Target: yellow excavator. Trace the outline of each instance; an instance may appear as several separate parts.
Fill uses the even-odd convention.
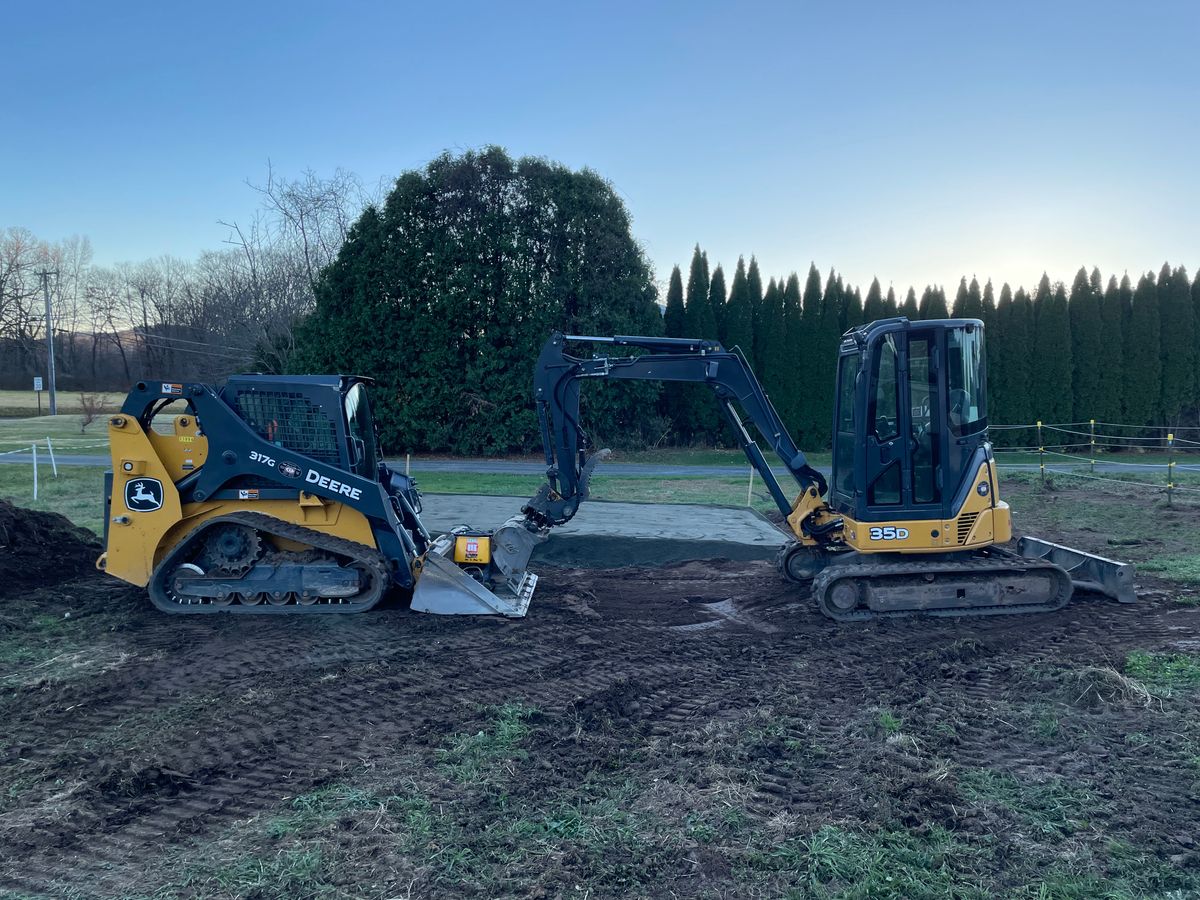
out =
[[[588,494],[588,479],[601,454],[589,454],[588,438],[580,423],[580,384],[590,379],[690,382],[709,386],[752,465],[763,478],[793,537],[780,550],[779,565],[786,578],[810,586],[820,611],[842,622],[903,614],[962,615],[1050,611],[1066,605],[1076,587],[1101,592],[1122,602],[1134,602],[1133,566],[1026,536],[1011,550],[1012,524],[1009,506],[999,497],[997,469],[988,435],[983,322],[973,319],[909,321],[902,317],[871,322],[844,334],[837,357],[832,476],[828,481],[796,445],[741,352],[708,340],[630,336],[602,337],[552,335],[542,349],[535,372],[535,394],[547,464],[547,481],[524,510],[528,518],[548,528],[571,520]],[[787,496],[742,417],[743,411],[795,481],[799,493]],[[575,357],[565,353],[568,341],[637,349],[634,355]]]

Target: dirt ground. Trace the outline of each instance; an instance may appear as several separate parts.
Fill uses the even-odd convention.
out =
[[[766,563],[715,560],[637,569],[545,568],[529,617],[522,621],[421,616],[397,607],[346,618],[168,617],[153,611],[142,593],[98,574],[76,572],[56,586],[0,593],[0,895],[50,897],[779,897],[1200,896],[1200,666],[1200,611],[1188,589],[1142,576],[1143,599],[1134,607],[1084,595],[1060,613],[1028,617],[891,620],[851,626],[827,622]],[[1049,536],[1107,546],[1094,530],[1068,532],[1045,516]]]

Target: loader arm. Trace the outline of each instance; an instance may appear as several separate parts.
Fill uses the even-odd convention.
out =
[[[570,520],[588,495],[588,479],[599,456],[588,454],[588,438],[580,423],[580,381],[591,378],[708,384],[752,466],[762,478],[783,516],[788,516],[793,507],[738,409],[742,410],[803,491],[815,489],[820,496],[827,492],[825,476],[811,466],[788,432],[762,386],[739,350],[725,350],[717,341],[631,336],[598,337],[553,334],[543,346],[535,368],[535,400],[541,429],[548,481],[524,509],[526,516],[544,525],[560,525]],[[566,341],[636,348],[647,352],[631,356],[596,356],[587,360],[565,354]]]

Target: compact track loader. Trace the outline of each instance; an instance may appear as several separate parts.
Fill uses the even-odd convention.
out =
[[[537,523],[550,527],[570,520],[588,494],[588,479],[598,456],[589,456],[579,413],[580,383],[593,378],[690,382],[709,385],[748,458],[766,484],[794,539],[780,549],[779,565],[786,578],[810,586],[818,606],[828,617],[842,621],[901,614],[963,615],[1049,611],[1067,604],[1076,586],[1099,591],[1123,602],[1133,602],[1133,566],[1026,537],[1014,551],[1003,546],[1012,536],[1010,509],[999,497],[997,472],[988,433],[983,323],[974,319],[910,321],[903,317],[877,321],[846,332],[837,359],[832,481],[811,465],[794,442],[743,355],[712,341],[677,338],[552,336],[543,347],[535,370],[535,399],[541,423],[548,479],[524,510]],[[740,406],[800,487],[795,499],[787,497],[738,411]],[[568,340],[647,350],[639,355],[575,358],[565,353]]]
[[[381,462],[368,394],[369,379],[346,376],[289,376],[239,375],[219,390],[199,383],[138,382],[108,426],[113,468],[105,480],[105,546],[97,568],[147,589],[155,606],[170,613],[345,613],[370,609],[393,587],[413,590],[411,608],[429,613],[525,615],[538,578],[525,569],[532,550],[546,535],[546,527],[517,515],[492,534],[460,528],[434,540],[420,520],[421,500],[415,482]],[[183,408],[168,418],[160,412],[177,401]]]

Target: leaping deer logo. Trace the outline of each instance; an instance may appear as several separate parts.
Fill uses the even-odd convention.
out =
[[[127,483],[125,492],[126,504],[129,509],[137,511],[151,511],[162,507],[162,484],[156,479],[140,479]]]

